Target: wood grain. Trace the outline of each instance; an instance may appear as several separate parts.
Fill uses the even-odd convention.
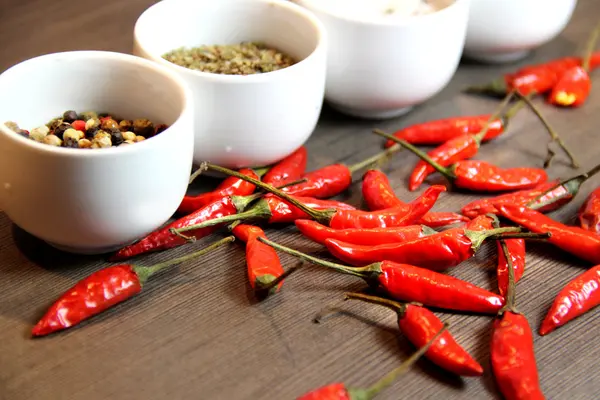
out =
[[[364,288],[362,281],[308,266],[287,281],[281,293],[259,304],[251,297],[245,274],[243,249],[237,244],[169,271],[147,285],[145,293],[75,328],[47,339],[31,340],[28,335],[31,327],[57,296],[79,279],[107,264],[101,256],[81,257],[58,252],[14,226],[4,214],[0,212],[0,400],[193,399],[291,399],[316,386],[340,380],[357,387],[370,384],[406,358],[414,349],[396,331],[395,314],[379,308],[341,300],[343,291]],[[0,5],[0,71],[30,57],[52,52],[80,49],[96,49],[131,52],[133,22],[154,0],[78,0],[3,0]],[[369,132],[374,126],[391,130],[417,122],[449,116],[490,112],[496,102],[459,94],[466,84],[483,82],[521,65],[568,54],[578,49],[598,17],[599,0],[580,0],[572,22],[559,37],[516,65],[486,66],[463,62],[450,85],[435,98],[402,118],[379,123],[350,119],[325,108],[318,128],[308,143],[310,169],[336,162],[354,162],[380,151],[382,141]],[[542,387],[548,399],[595,400],[600,389],[599,343],[600,313],[593,311],[546,337],[534,336]],[[451,331],[487,370],[483,378],[458,379],[447,375],[425,360],[381,395],[379,399],[499,399],[490,373],[488,352],[492,319],[485,316],[438,314],[452,323]],[[518,304],[536,330],[557,291],[588,265],[542,243],[528,246],[527,271],[518,288]],[[545,153],[546,133],[531,113],[521,112],[506,135],[482,147],[478,157],[506,166],[541,166]],[[582,171],[599,162],[600,91],[593,91],[589,103],[579,110],[559,110],[536,101],[582,162]],[[495,289],[495,246],[486,245],[474,259],[452,270],[451,274],[490,289]],[[409,201],[419,193],[408,193],[405,183],[416,158],[404,151],[386,167],[398,195]],[[322,249],[302,239],[291,227],[267,231],[270,239],[318,254]],[[600,177],[588,182],[574,201],[552,217],[572,223],[577,209],[590,191],[600,184]],[[455,193],[443,194],[435,210],[457,210],[475,196]],[[142,264],[173,257],[215,241],[216,235],[199,243],[141,259]],[[567,177],[577,173],[569,168],[567,159],[560,154],[548,173],[553,177]],[[319,324],[313,324],[312,317],[328,304],[344,310]],[[341,199],[360,205],[360,186],[357,182]],[[296,263],[290,257],[281,256],[287,267]]]

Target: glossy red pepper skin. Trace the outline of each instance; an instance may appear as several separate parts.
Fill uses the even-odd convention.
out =
[[[523,275],[525,268],[526,247],[524,239],[506,239],[505,241],[512,263],[515,283],[518,282]],[[508,265],[500,240],[497,244],[498,250],[497,275],[498,286],[499,292],[502,296],[506,296],[508,288]]]
[[[539,168],[521,167],[504,169],[483,161],[475,160],[464,160],[453,164],[453,172],[455,176],[454,185],[459,188],[480,192],[499,192],[516,190],[531,189],[542,183],[546,182],[548,178],[545,170]]]
[[[286,182],[294,181],[300,179],[305,172],[306,168],[308,155],[305,147],[301,146],[295,151],[272,167],[264,176],[262,180],[264,182],[274,186],[278,186]]]
[[[269,224],[273,224],[284,223],[282,224],[293,223],[299,219],[306,219],[310,218],[308,215],[296,207],[273,195],[268,194],[260,201],[266,201],[271,214],[268,220]],[[355,207],[342,202],[331,200],[324,200],[307,197],[293,196],[298,200],[304,204],[316,210],[338,209],[338,212],[343,211],[349,212],[355,210]]]
[[[589,74],[581,66],[577,65],[568,69],[559,77],[557,82],[553,87],[548,99],[549,104],[566,107],[578,107],[585,103],[591,91],[591,80]]]
[[[364,200],[370,210],[375,211],[387,209],[407,205],[396,196],[387,176],[382,172],[378,170],[369,170],[363,175],[362,186],[362,192]],[[448,212],[427,212],[417,223],[434,228],[468,221],[469,219],[456,213]]]
[[[597,265],[573,279],[561,290],[555,299],[542,323],[539,331],[540,335],[545,335],[551,332],[557,328],[582,315],[600,304],[600,265]]]
[[[185,215],[189,214],[207,205],[219,200],[224,197],[234,195],[241,196],[253,194],[256,185],[235,177],[228,177],[213,191],[195,196],[185,196],[177,210],[177,213]],[[238,172],[240,173],[258,180],[258,177],[254,171],[250,169],[242,169]]]
[[[268,285],[285,273],[277,253],[273,248],[257,240],[258,237],[266,238],[264,231],[259,227],[250,225],[238,224],[232,231],[233,235],[240,240],[246,243],[246,261],[248,277],[251,286],[254,290],[258,290]],[[271,294],[279,291],[284,282],[282,282],[270,290]]]
[[[139,278],[132,266],[127,265],[118,265],[102,269],[81,280],[61,296],[50,308],[32,330],[33,336],[42,336],[71,327],[141,292],[142,286]]]
[[[579,211],[579,215],[578,216],[581,228],[600,235],[600,187],[593,191],[582,205]]]
[[[532,333],[527,320],[524,316],[507,311],[501,317],[496,319],[494,323],[491,345],[491,360],[492,368],[497,385],[504,398],[508,400],[541,400],[545,399],[539,385],[539,380],[535,357]]]
[[[479,376],[483,374],[483,369],[456,341],[450,333],[446,330],[432,345],[425,354],[428,359],[440,367],[457,375],[462,376]],[[406,310],[398,320],[399,328],[409,341],[418,347],[422,347],[429,341],[442,329],[443,325],[442,321],[433,313],[427,309],[416,305],[407,304]]]
[[[430,187],[418,198],[409,204],[383,210],[369,212],[358,210],[339,210],[334,214],[329,223],[329,227],[336,229],[365,228],[377,228],[392,227],[412,225],[421,219],[433,206],[441,193],[446,191],[446,187],[439,185],[435,185]]]
[[[498,212],[495,205],[501,205],[505,204],[514,205],[526,205],[547,191],[551,189],[560,183],[557,179],[552,181],[542,183],[531,189],[522,190],[504,194],[494,197],[476,200],[464,206],[461,211],[463,215],[472,218],[490,213],[497,214]],[[558,208],[566,202],[570,201],[570,199],[566,201],[554,203],[547,207],[541,208],[537,211],[544,212],[548,212]],[[546,195],[543,200],[548,199]]]
[[[343,383],[335,383],[316,389],[297,398],[297,400],[352,400],[348,393],[348,391]]]
[[[226,196],[205,206],[198,210],[171,223],[166,226],[151,233],[137,242],[121,249],[111,258],[112,261],[123,260],[139,255],[171,248],[186,244],[188,241],[170,232],[170,228],[179,229],[224,216],[236,214],[238,211],[235,204],[230,196]],[[199,239],[207,236],[220,227],[218,225],[187,232],[186,235]]]
[[[301,177],[307,181],[295,185],[282,188],[282,191],[291,195],[309,197],[324,199],[332,197],[346,190],[352,184],[352,174],[350,170],[346,165],[340,164],[334,164],[306,173]]]
[[[535,233],[550,232],[552,236],[546,241],[569,253],[591,262],[595,265],[600,264],[600,236],[594,234],[578,227],[573,227],[565,225],[548,217],[541,213],[523,206],[504,205],[497,207],[500,215],[521,226],[526,228]]]
[[[302,219],[295,221],[296,226],[304,236],[320,244],[325,244],[326,239],[336,239],[349,243],[367,245],[376,245],[386,243],[400,243],[426,236],[427,234],[420,225],[413,225],[402,227],[359,229],[355,228],[334,230],[315,221]]]
[[[476,155],[479,148],[479,144],[475,136],[471,134],[466,134],[452,139],[427,153],[430,157],[439,164],[444,167],[451,165],[459,161],[469,159]],[[429,164],[422,160],[419,160],[412,172],[409,179],[409,191],[416,191],[428,176],[435,172],[435,169]]]
[[[484,115],[454,117],[436,120],[413,125],[402,129],[394,133],[394,136],[415,145],[440,145],[450,140],[465,134],[470,134],[475,135],[483,130],[492,114],[486,114]],[[488,141],[498,136],[504,132],[504,123],[500,118],[491,122],[489,129],[482,141]],[[386,149],[391,147],[395,142],[388,140],[385,144]]]

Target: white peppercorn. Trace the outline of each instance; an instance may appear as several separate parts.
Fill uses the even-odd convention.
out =
[[[49,131],[50,131],[48,127],[44,125],[36,128],[32,129],[29,136],[32,139],[40,142],[48,135]]]
[[[42,143],[54,146],[60,146],[63,144],[62,143],[61,139],[54,135],[50,134],[51,135],[47,135],[42,139]]]
[[[112,146],[111,135],[103,130],[99,130],[96,134],[92,140],[92,148],[105,148],[110,147]]]
[[[134,141],[136,137],[135,133],[128,131],[122,133],[122,136],[125,141]]]

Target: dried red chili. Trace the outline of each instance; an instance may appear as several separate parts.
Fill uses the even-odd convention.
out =
[[[374,130],[374,133],[387,138],[392,139],[415,154],[428,163],[449,180],[458,188],[466,189],[479,192],[498,192],[523,189],[530,189],[547,180],[547,175],[544,169],[524,167],[503,169],[483,161],[471,160],[467,160],[459,161],[448,167],[443,167],[429,158],[426,154],[415,147],[411,144],[396,138],[379,130]]]
[[[436,315],[429,310],[418,305],[401,303],[379,297],[371,296],[360,293],[346,293],[346,299],[357,299],[389,308],[397,313],[400,331],[407,337],[410,342],[419,347],[431,339],[439,331],[443,324]],[[461,376],[480,376],[484,373],[482,366],[470,356],[466,350],[459,345],[450,333],[446,332],[425,354],[428,359],[445,370]]]
[[[551,232],[548,242],[580,258],[591,262],[595,265],[600,264],[600,236],[594,234],[581,228],[568,226],[554,220],[535,210],[523,206],[505,205],[496,206],[500,215],[523,227],[528,229],[533,232]]]
[[[333,229],[311,220],[300,219],[295,221],[295,225],[304,236],[320,244],[325,244],[326,239],[335,239],[350,243],[369,245],[374,245],[386,243],[399,243],[423,237],[437,232],[423,225],[413,225],[402,227],[376,228],[361,228],[339,229]]]
[[[600,187],[592,191],[580,208],[578,216],[581,228],[587,230],[596,234],[600,234]]]
[[[32,336],[42,336],[71,327],[97,314],[140,293],[149,278],[165,268],[203,255],[219,246],[234,241],[234,236],[228,236],[197,252],[151,266],[141,266],[130,264],[117,265],[102,269],[94,273],[80,281],[62,295],[49,309],[32,330]]]
[[[389,296],[397,300],[409,302],[417,302],[426,306],[437,307],[452,310],[488,314],[495,314],[504,304],[503,297],[451,276],[411,265],[385,261],[374,263],[364,267],[350,267],[326,261],[300,252],[273,242],[264,238],[259,238],[259,240],[281,251],[317,265],[362,278],[371,285],[382,288]]]
[[[559,293],[555,299],[542,323],[539,331],[540,335],[545,335],[551,332],[557,328],[582,315],[600,304],[600,265],[597,265],[571,280]]]
[[[393,383],[397,377],[407,372],[417,360],[429,351],[436,342],[441,342],[440,337],[445,334],[448,324],[442,324],[440,321],[441,326],[436,333],[405,361],[401,365],[390,372],[372,386],[366,389],[348,388],[344,383],[333,383],[313,390],[297,398],[297,400],[371,400],[379,393]]]
[[[307,159],[308,155],[305,146],[300,146],[298,149],[272,167],[264,176],[262,180],[264,182],[272,185],[277,186],[283,183],[300,179],[305,172],[307,163]]]
[[[387,176],[379,170],[372,169],[363,174],[362,189],[363,198],[368,207],[372,211],[377,211],[407,205],[396,196]],[[417,223],[433,228],[468,221],[469,219],[456,213],[448,212],[427,212]]]

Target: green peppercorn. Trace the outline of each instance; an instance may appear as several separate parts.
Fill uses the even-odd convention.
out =
[[[51,135],[47,135],[42,139],[42,143],[54,146],[60,146],[63,144],[62,143],[61,139],[54,135],[50,134]]]
[[[58,137],[62,140],[64,140],[63,135],[66,130],[71,128],[71,125],[68,123],[64,123],[65,122],[62,123],[56,127],[52,133],[53,134]]]
[[[122,132],[132,131],[133,129],[133,122],[130,120],[123,120],[119,122],[119,127]]]
[[[92,148],[107,148],[112,146],[111,135],[108,133],[102,130],[101,130],[97,132],[92,141]]]
[[[97,113],[93,111],[88,111],[80,113],[79,118],[80,119],[86,121],[90,120],[91,119],[95,119],[99,121],[99,117]]]
[[[48,135],[49,131],[50,131],[48,127],[44,125],[36,128],[32,129],[29,136],[32,139],[37,141],[41,141]]]
[[[154,126],[152,122],[147,119],[136,119],[133,123],[133,131],[136,135],[146,137],[144,138],[151,137],[154,133]]]
[[[54,130],[63,123],[63,119],[61,118],[54,118],[49,122],[45,125],[51,130]]]
[[[78,147],[84,149],[93,147],[92,146],[92,141],[91,141],[88,139],[85,138],[78,141]]]
[[[101,122],[100,121],[98,118],[91,118],[87,120],[86,121],[86,126],[85,124],[86,131],[91,129],[100,127]]]
[[[102,121],[100,126],[102,130],[107,131],[115,129],[119,129],[119,125],[118,124],[115,120],[111,119],[106,119]]]
[[[65,111],[63,115],[63,120],[70,123],[78,119],[78,115],[75,111],[71,110],[67,110],[69,111]]]
[[[136,137],[135,133],[128,131],[122,133],[122,136],[125,141],[134,141]]]
[[[116,146],[120,145],[123,141],[123,136],[121,131],[119,130],[112,130],[111,132],[110,130],[111,137],[111,141],[114,146]]]

